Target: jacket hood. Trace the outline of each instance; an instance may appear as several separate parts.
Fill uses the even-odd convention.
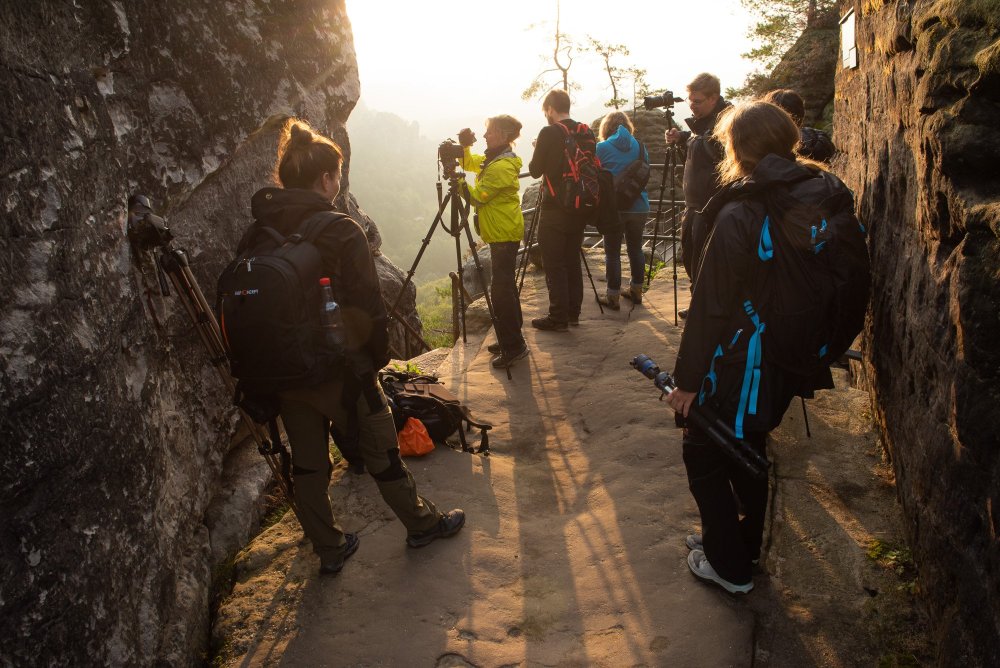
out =
[[[767,189],[774,185],[783,184],[787,185],[790,193],[794,198],[806,203],[818,204],[836,197],[848,196],[853,203],[853,196],[845,184],[832,174],[816,167],[801,164],[795,160],[793,156],[782,156],[770,154],[762,159],[748,178],[741,182],[740,186],[750,190]]]
[[[784,185],[792,198],[803,204],[834,209],[853,207],[853,195],[849,188],[834,175],[821,169],[796,162],[792,157],[769,154],[758,163],[751,175],[722,189],[704,207],[703,212],[708,220],[714,220],[725,204],[738,199],[760,199],[774,186]]]
[[[276,228],[283,233],[289,233],[291,227],[297,226],[305,217],[317,212],[334,210],[334,206],[321,195],[313,190],[271,187],[266,187],[254,194],[251,200],[251,212],[255,220],[262,225]]]
[[[613,147],[622,152],[627,152],[631,150],[632,144],[634,137],[624,125],[620,125],[612,137],[609,137],[607,141],[609,141]]]

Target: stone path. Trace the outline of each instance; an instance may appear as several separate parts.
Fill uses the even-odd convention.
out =
[[[214,630],[221,664],[236,665],[343,666],[482,666],[535,665],[658,666],[853,665],[866,654],[846,630],[863,612],[862,579],[877,575],[863,557],[865,540],[893,525],[891,490],[875,491],[882,497],[851,500],[870,486],[877,458],[856,448],[865,444],[864,393],[844,389],[836,400],[818,400],[811,414],[813,440],[799,448],[801,414],[792,411],[776,435],[777,498],[764,568],[753,593],[740,599],[695,580],[686,568],[684,536],[698,527],[697,509],[689,494],[681,456],[680,435],[653,385],[627,365],[632,356],[642,352],[671,367],[681,331],[673,326],[672,284],[667,276],[655,281],[642,307],[601,316],[588,289],[581,326],[564,335],[525,328],[531,357],[514,367],[512,380],[490,366],[484,340],[458,346],[437,372],[479,418],[493,422],[491,458],[440,448],[425,458],[407,460],[422,493],[444,508],[464,507],[468,526],[456,537],[417,551],[404,548],[404,531],[383,505],[371,480],[337,470],[332,485],[335,507],[347,529],[360,532],[362,545],[339,578],[319,578],[316,561],[292,514],[263,534],[240,558],[235,591],[222,607]],[[543,311],[544,291],[535,275],[523,301],[526,322]],[[850,463],[828,457],[819,468],[810,462],[817,449],[838,444],[858,451]],[[832,481],[868,476],[853,488],[833,489]],[[799,555],[793,547],[810,542],[814,545]],[[783,497],[785,471],[792,501]],[[679,291],[683,306],[689,292],[684,284]],[[794,561],[779,554],[782,541]]]

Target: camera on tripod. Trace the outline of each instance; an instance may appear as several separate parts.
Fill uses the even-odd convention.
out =
[[[674,96],[673,92],[669,90],[658,96],[650,96],[644,97],[643,103],[644,109],[649,110],[660,108],[672,108],[676,102],[682,102],[683,98]]]
[[[450,138],[440,143],[438,147],[438,158],[443,173],[446,178],[454,178],[457,174],[459,162],[463,157],[464,153],[463,147]]]

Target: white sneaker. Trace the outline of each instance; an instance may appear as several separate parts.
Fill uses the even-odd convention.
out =
[[[687,558],[689,567],[693,574],[703,580],[714,582],[729,592],[734,594],[741,593],[745,594],[752,590],[754,586],[752,582],[742,585],[732,583],[724,579],[717,574],[707,559],[703,551],[699,549],[692,549]]]
[[[702,534],[690,534],[686,536],[685,543],[686,547],[690,550],[699,550],[704,551],[703,540]],[[755,566],[759,565],[759,558],[751,560],[751,564]]]

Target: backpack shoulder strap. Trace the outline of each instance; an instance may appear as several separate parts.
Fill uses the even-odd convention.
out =
[[[349,218],[348,214],[332,211],[322,211],[313,214],[306,218],[300,225],[296,233],[305,241],[311,242],[324,230],[327,225],[334,224]]]

